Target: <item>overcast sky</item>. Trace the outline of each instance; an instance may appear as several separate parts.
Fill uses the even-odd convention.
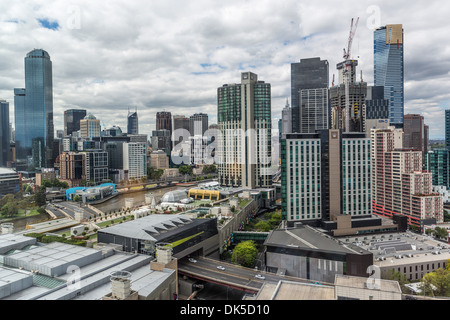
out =
[[[362,70],[364,80],[373,85],[373,29],[388,24],[403,24],[405,56],[405,113],[421,113],[430,127],[430,138],[444,138],[444,109],[450,108],[450,5],[445,1],[374,1],[230,0],[226,1],[198,0],[150,0],[68,1],[1,1],[0,10],[0,97],[10,102],[10,119],[14,120],[14,88],[24,87],[24,56],[35,48],[42,48],[49,53],[53,63],[54,129],[63,129],[63,111],[70,108],[83,108],[94,114],[107,127],[118,124],[125,133],[128,108],[138,110],[140,133],[150,134],[155,127],[155,113],[164,110],[189,116],[197,112],[209,113],[210,123],[216,123],[216,89],[226,83],[240,83],[240,72],[251,71],[258,74],[259,79],[272,84],[272,118],[279,118],[287,97],[290,102],[290,64],[305,58],[318,57],[329,60],[331,81],[346,46],[352,18],[360,18],[352,48],[353,58],[359,60],[358,71]]]

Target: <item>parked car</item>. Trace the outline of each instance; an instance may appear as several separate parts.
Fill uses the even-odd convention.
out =
[[[196,263],[197,261],[197,260],[193,258],[189,258],[188,260],[193,263]]]

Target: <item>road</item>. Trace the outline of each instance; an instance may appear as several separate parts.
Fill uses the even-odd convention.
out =
[[[304,283],[314,283],[314,281],[309,281],[305,279],[285,276],[281,276],[276,274],[243,267],[236,265],[208,258],[195,258],[198,262],[191,262],[184,258],[179,261],[178,267],[179,273],[212,282],[230,286],[236,288],[238,287],[250,292],[258,292],[261,288],[265,281],[278,283],[281,280],[286,280]],[[263,275],[265,279],[261,280],[254,277],[258,274]],[[217,269],[217,266],[223,266],[226,270],[221,270]]]

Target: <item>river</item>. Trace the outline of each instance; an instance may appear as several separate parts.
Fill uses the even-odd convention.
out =
[[[186,189],[186,187],[181,187],[173,186],[159,189],[140,191],[129,193],[122,193],[102,203],[94,205],[97,208],[104,212],[109,212],[114,210],[118,210],[125,207],[125,199],[130,198],[134,198],[134,206],[139,206],[145,204],[145,194],[151,193],[154,195],[156,203],[158,204],[164,194],[172,190]],[[49,214],[46,213],[38,215],[12,220],[14,221],[4,221],[0,220],[0,224],[5,222],[8,223],[13,223],[14,227],[14,231],[20,231],[25,229],[27,224],[33,224],[46,221],[52,219]],[[1,228],[0,231],[1,234]]]
[[[151,193],[155,198],[156,204],[158,204],[164,194],[170,191],[178,190],[187,189],[186,187],[181,187],[173,186],[159,189],[138,191],[133,192],[129,193],[120,193],[116,196],[102,203],[92,205],[103,212],[108,212],[121,209],[125,207],[125,199],[132,197],[134,206],[138,206],[145,205],[145,195]]]
[[[5,223],[13,223],[14,228],[14,232],[18,231],[25,230],[27,224],[32,224],[46,221],[51,220],[51,218],[49,214],[45,213],[37,215],[36,215],[13,220],[11,221],[4,221],[0,220],[0,224]]]

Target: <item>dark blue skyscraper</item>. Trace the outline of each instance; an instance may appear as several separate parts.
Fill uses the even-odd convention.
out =
[[[403,29],[400,23],[395,25],[387,25],[379,28],[374,31],[374,86],[384,86],[384,98],[389,100],[389,116],[390,124],[397,127],[403,127],[404,105],[404,72]]]
[[[128,111],[127,122],[127,133],[130,134],[139,134],[138,125],[138,118],[137,111],[133,112]]]
[[[15,89],[15,119],[16,141],[16,157],[18,165],[38,168],[45,167],[53,167],[52,158],[52,151],[54,135],[53,116],[52,70],[52,64],[49,54],[45,51],[41,49],[35,49],[26,55],[25,60],[25,89]]]
[[[0,167],[6,167],[6,164],[9,159],[10,149],[10,139],[9,116],[9,103],[4,100],[0,100]]]

